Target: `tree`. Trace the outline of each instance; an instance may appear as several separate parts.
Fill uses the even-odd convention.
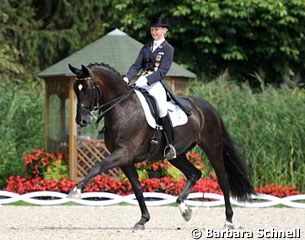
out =
[[[31,0],[18,2],[11,0],[3,0],[1,17],[0,44],[6,45],[0,54],[5,55],[0,64],[7,66],[10,62],[15,66],[5,67],[6,71],[19,69],[16,73],[22,73],[20,66],[23,66],[27,73],[32,73],[45,68],[95,40],[117,27],[143,43],[151,40],[147,25],[150,18],[157,16],[168,17],[172,25],[169,35],[169,39],[176,49],[175,61],[182,63],[201,76],[208,80],[225,72],[235,79],[256,84],[260,78],[272,83],[279,84],[288,80],[299,81],[305,73],[305,11],[305,2],[301,0],[216,0],[212,1],[198,0],[173,0],[168,3],[158,0],[117,0],[81,1],[57,0],[53,1],[43,0]]]
[[[268,81],[279,83],[287,79],[295,77],[302,71],[304,72],[304,41],[305,25],[301,23],[304,22],[305,11],[305,2],[298,0],[283,0],[279,1],[265,0],[242,0],[232,1],[228,0],[220,1],[198,1],[186,0],[172,10],[172,14],[179,19],[189,23],[175,32],[175,36],[182,32],[186,37],[181,43],[184,48],[191,46],[195,51],[188,51],[193,56],[196,67],[200,72],[204,72],[208,76],[214,76],[219,74],[227,68],[231,75],[240,79],[254,80],[250,74],[258,73],[264,75]]]
[[[75,1],[57,0],[53,1],[43,0],[14,1],[10,0],[3,0],[1,8],[0,21],[0,45],[2,40],[6,47],[2,52],[5,57],[1,64],[6,66],[13,62],[15,66],[8,66],[5,73],[10,75],[17,76],[21,73],[25,72],[16,66],[22,66],[26,71],[26,75],[37,74],[37,71],[41,70],[72,53],[87,44],[95,40],[100,36],[104,34],[107,23],[104,22],[102,17],[105,9],[104,6],[108,6],[108,1]],[[5,72],[1,72],[2,78]]]

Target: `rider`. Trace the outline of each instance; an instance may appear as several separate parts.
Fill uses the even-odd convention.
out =
[[[167,111],[167,99],[166,92],[161,82],[169,70],[173,60],[174,48],[165,39],[170,26],[165,18],[153,18],[150,22],[149,26],[151,35],[154,41],[147,44],[142,47],[134,64],[130,66],[130,67],[126,74],[124,75],[123,80],[128,83],[132,79],[137,76],[141,70],[140,76],[135,83],[137,87],[140,87],[146,89],[156,99],[159,111],[159,114],[165,134],[167,145],[164,150],[164,157],[169,160],[176,158],[176,150],[173,145],[174,141],[173,129],[169,115]]]

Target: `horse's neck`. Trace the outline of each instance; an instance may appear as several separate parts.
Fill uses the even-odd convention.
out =
[[[135,92],[131,92],[131,94],[125,99],[116,106],[110,112],[105,115],[105,141],[108,149],[112,149],[116,146],[120,146],[121,141],[126,142],[126,139],[130,139],[135,133],[144,129],[138,128],[143,126],[143,122],[146,121],[143,109],[142,110],[141,104]]]
[[[103,76],[105,77],[101,78],[100,84],[101,86],[100,87],[103,91],[102,97],[101,102],[102,100],[102,104],[104,104],[115,99],[125,95],[126,94],[128,94],[129,90],[128,86],[120,78],[116,76],[110,76],[112,77]]]
[[[130,89],[130,90],[125,93],[124,95],[119,95],[121,96],[117,97],[118,101],[116,101],[116,105],[114,106],[112,111],[105,115],[105,120],[108,119],[106,120],[110,123],[117,122],[124,123],[123,119],[127,119],[135,113],[137,112],[137,113],[141,111],[142,109],[141,104],[135,92]]]

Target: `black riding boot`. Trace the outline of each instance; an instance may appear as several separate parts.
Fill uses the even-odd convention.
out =
[[[164,150],[164,157],[168,160],[170,160],[176,158],[176,150],[173,145],[174,144],[174,140],[173,129],[171,121],[169,115],[167,114],[166,116],[162,118],[162,123],[166,140],[166,143],[167,145]]]

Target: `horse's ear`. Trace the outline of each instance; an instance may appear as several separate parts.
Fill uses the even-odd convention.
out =
[[[71,71],[72,72],[77,76],[79,76],[81,73],[81,69],[76,68],[74,67],[70,64],[68,64],[68,66]]]
[[[87,66],[81,65],[82,69],[81,69],[83,73],[83,76],[86,77],[91,77],[91,74],[89,68],[85,67]]]

